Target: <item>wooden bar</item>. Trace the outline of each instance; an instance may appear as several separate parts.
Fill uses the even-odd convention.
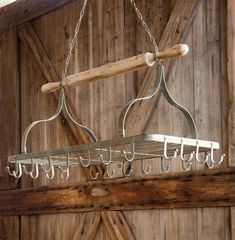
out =
[[[235,206],[235,167],[230,168],[209,170],[204,170],[189,172],[167,174],[163,174],[152,176],[101,181],[93,181],[77,185],[34,188],[4,191],[0,192],[0,216],[9,215],[36,214],[67,212],[83,212],[92,211],[115,210],[151,209],[174,208],[178,208]]]
[[[73,87],[88,83],[105,78],[112,77],[122,74],[139,70],[151,67],[155,64],[154,54],[148,52],[143,54],[142,54],[112,63],[96,68],[66,77],[66,80],[62,84],[62,86],[67,87]],[[157,58],[160,59],[168,58],[186,55],[189,49],[187,45],[183,44],[180,44],[157,54]],[[41,89],[43,93],[48,93],[56,91],[60,88],[60,82],[56,82],[54,83],[48,83],[43,85]]]

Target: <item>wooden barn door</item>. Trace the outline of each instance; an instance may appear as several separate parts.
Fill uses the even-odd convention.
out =
[[[161,50],[180,43],[187,43],[191,49],[187,56],[177,59],[170,59],[163,62],[165,69],[169,90],[178,102],[187,107],[195,119],[200,139],[210,139],[221,143],[221,151],[216,157],[223,152],[227,155],[221,170],[235,164],[234,155],[234,102],[234,81],[231,68],[233,42],[230,23],[227,19],[231,16],[229,4],[222,0],[136,0],[137,5],[144,16]],[[26,176],[17,182],[6,175],[4,171],[8,155],[19,152],[20,136],[28,124],[34,120],[48,117],[56,110],[58,94],[43,95],[39,89],[45,83],[59,80],[63,69],[68,47],[83,1],[70,1],[72,2],[30,21],[21,24],[14,28],[1,34],[0,57],[5,59],[1,62],[0,74],[1,106],[4,112],[0,119],[1,147],[0,203],[4,201],[4,194],[8,194],[7,189],[21,189],[30,188],[36,192],[39,187],[77,184],[88,180],[88,171],[73,169],[69,181],[61,180],[59,171],[51,182],[43,176],[34,181]],[[33,239],[110,240],[151,240],[155,239],[204,240],[211,239],[216,240],[235,239],[235,222],[234,197],[230,205],[225,201],[217,205],[212,203],[201,204],[194,199],[190,200],[190,205],[183,203],[191,196],[186,196],[176,205],[169,204],[157,209],[139,209],[110,211],[82,212],[71,209],[51,207],[39,210],[31,209],[23,210],[10,207],[4,210],[0,219],[0,239],[29,240]],[[91,0],[83,21],[69,70],[71,74],[135,55],[153,49],[128,0]],[[154,70],[150,70],[115,77],[109,81],[103,80],[77,88],[66,90],[69,110],[80,122],[90,127],[101,141],[117,137],[117,121],[123,105],[136,96],[143,96],[154,81]],[[190,137],[190,130],[181,113],[169,106],[159,94],[152,100],[134,107],[129,114],[127,124],[127,135],[134,135],[142,133],[158,133]],[[29,138],[29,151],[35,151],[90,142],[88,138],[62,116],[52,123],[35,128]],[[148,162],[152,165],[154,174],[161,173],[159,163],[153,159]],[[142,176],[139,164],[133,164],[134,176]],[[176,160],[171,169],[172,173],[181,171]],[[201,170],[203,166],[193,165],[194,170]],[[64,195],[64,205],[69,200]],[[121,177],[121,171],[117,172]]]

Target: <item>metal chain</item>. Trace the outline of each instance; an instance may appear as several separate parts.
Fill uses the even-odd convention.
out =
[[[68,67],[72,56],[72,52],[74,48],[78,32],[79,32],[83,16],[84,16],[85,11],[88,0],[84,0],[83,6],[80,12],[80,15],[77,24],[75,28],[74,35],[69,46],[69,49],[67,57],[65,62],[65,66],[63,71],[62,72],[62,77],[60,82],[61,86],[63,82],[64,81],[68,71]],[[158,49],[157,44],[154,37],[152,35],[149,28],[144,20],[142,15],[138,8],[137,8],[136,4],[134,0],[130,0],[131,5],[134,7],[135,11],[143,26],[145,30],[148,35],[151,42],[153,44],[154,50],[156,54],[158,53]]]
[[[155,54],[159,53],[158,52],[158,47],[154,37],[152,35],[149,28],[144,20],[142,15],[140,11],[139,10],[136,5],[135,0],[130,0],[130,2],[134,8],[135,11],[143,26],[145,30],[148,35],[150,40],[154,47]]]
[[[63,81],[64,81],[68,71],[68,66],[70,62],[72,56],[72,52],[74,48],[78,32],[79,32],[83,16],[84,16],[85,10],[87,3],[88,0],[84,0],[83,6],[80,12],[80,14],[77,24],[75,28],[74,35],[69,46],[69,49],[67,57],[65,62],[65,66],[63,71],[62,72],[62,78],[60,82],[61,86]]]

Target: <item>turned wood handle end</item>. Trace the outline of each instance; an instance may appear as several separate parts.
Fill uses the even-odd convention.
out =
[[[46,94],[49,93],[51,93],[57,91],[60,87],[60,83],[58,82],[54,82],[56,83],[49,83],[45,84],[41,87],[41,91]]]
[[[189,49],[188,45],[184,44],[180,44],[173,46],[173,47],[158,53],[157,56],[158,59],[170,58],[172,57],[183,56],[187,54],[189,50]]]

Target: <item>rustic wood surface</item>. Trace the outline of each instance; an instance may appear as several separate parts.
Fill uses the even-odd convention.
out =
[[[104,210],[126,210],[149,209],[174,208],[182,208],[224,206],[235,206],[235,167],[230,168],[210,170],[203,170],[186,173],[165,174],[154,176],[125,179],[121,179],[100,181],[94,181],[73,185],[58,187],[44,187],[15,190],[2,191],[0,195],[0,215],[14,215],[37,214],[48,213],[71,212],[101,211]],[[104,195],[96,194],[91,194],[102,190],[108,193]],[[102,213],[103,216],[110,218],[110,213],[108,216]],[[111,216],[117,215],[113,213]]]
[[[17,39],[17,34],[16,29],[6,32],[0,35],[0,57],[1,61],[0,66],[0,107],[1,111],[0,124],[0,183],[0,191],[4,189],[17,189],[17,180],[10,177],[6,172],[6,170],[8,155],[13,153],[19,151],[20,137],[20,128],[19,89],[18,64]],[[0,239],[4,239],[15,240],[19,239],[19,221],[18,217],[5,217],[0,219]]]
[[[76,0],[55,0],[51,1],[43,0],[33,0],[35,1],[28,0],[24,1],[20,0],[17,0],[1,8],[0,9],[0,33],[1,33],[15,27],[16,26],[20,24],[31,20],[39,16],[55,9],[67,3],[69,3],[74,1]]]

